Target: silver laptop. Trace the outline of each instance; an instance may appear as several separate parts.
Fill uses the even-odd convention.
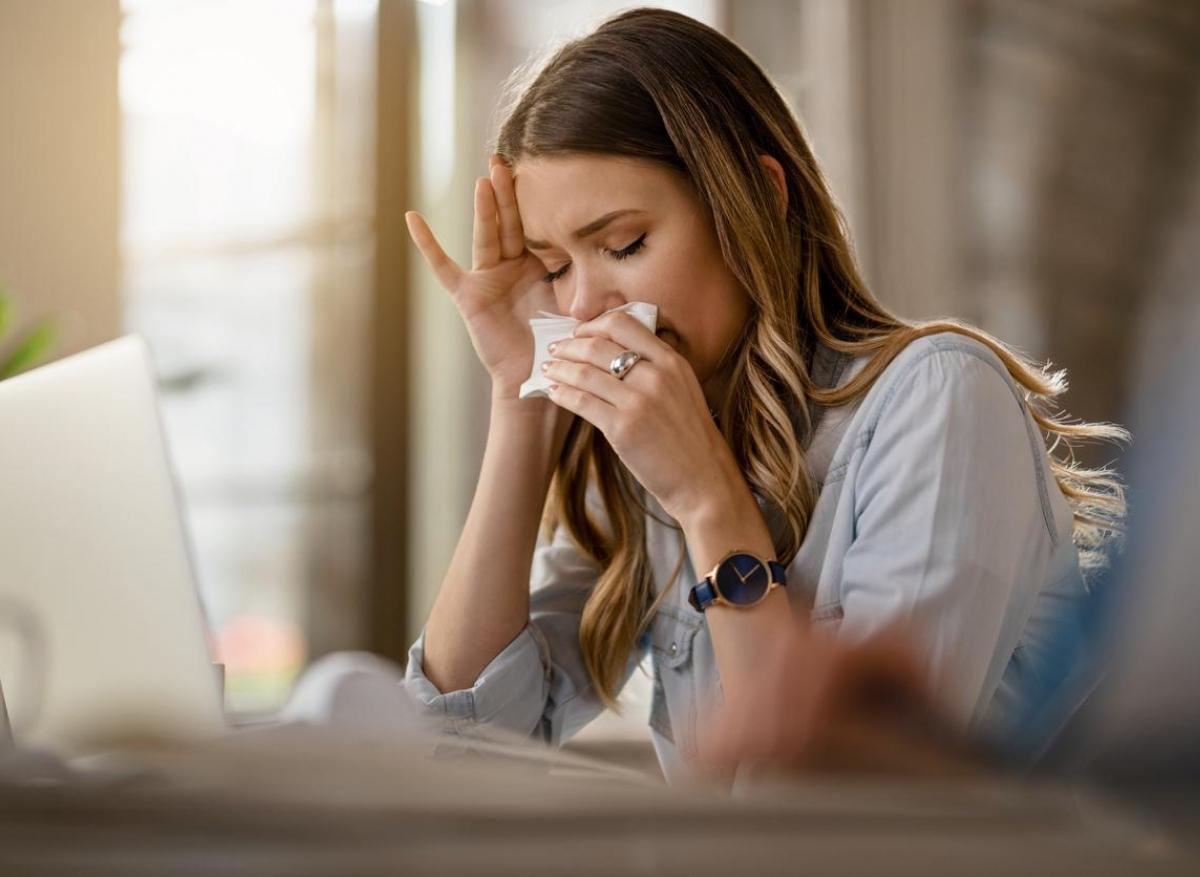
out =
[[[82,754],[112,742],[141,739],[191,739],[220,733],[224,727],[220,687],[207,643],[206,628],[156,402],[156,382],[148,348],[142,339],[130,335],[0,383],[0,685],[3,689],[0,728],[20,746],[46,747],[63,754]]]

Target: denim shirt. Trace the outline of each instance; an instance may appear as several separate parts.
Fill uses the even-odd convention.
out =
[[[954,332],[917,339],[902,351],[858,402],[823,412],[805,454],[820,491],[802,547],[788,566],[786,591],[793,611],[809,613],[813,623],[857,639],[899,623],[914,637],[938,700],[954,721],[1000,735],[1022,708],[1022,697],[1047,670],[1046,652],[1060,627],[1075,617],[1086,594],[1072,537],[1072,513],[1052,476],[1045,446],[1020,389],[988,347]],[[538,542],[531,570],[530,623],[488,664],[470,689],[441,693],[423,674],[423,634],[410,649],[404,684],[446,731],[465,733],[489,723],[557,745],[568,739],[604,709],[590,684],[578,644],[579,614],[600,571],[560,527],[551,540]],[[696,750],[697,725],[719,686],[717,663],[704,615],[692,610],[686,598],[697,577],[680,531],[651,496],[646,535],[656,591],[672,587],[626,666],[627,677],[648,654],[655,676],[650,732],[667,780],[682,778]],[[825,357],[826,386],[843,385],[866,363]],[[779,534],[779,512],[760,498],[760,507],[773,534]],[[682,573],[670,584],[682,551]]]

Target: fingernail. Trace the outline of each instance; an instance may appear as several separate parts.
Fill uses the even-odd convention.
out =
[[[552,384],[548,387],[548,391],[552,393],[557,391],[559,387],[558,386],[557,384]]]
[[[543,362],[541,365],[541,370],[547,373],[550,367],[550,362]]]
[[[548,344],[547,351],[552,354],[554,353],[557,347],[557,342]]]

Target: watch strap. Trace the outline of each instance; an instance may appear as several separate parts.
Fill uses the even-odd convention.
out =
[[[715,600],[717,595],[715,587],[710,579],[706,578],[691,589],[688,599],[691,606],[698,612],[702,612]]]

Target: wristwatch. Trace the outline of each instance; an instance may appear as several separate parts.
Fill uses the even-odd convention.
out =
[[[743,551],[733,551],[725,556],[708,574],[705,578],[691,589],[688,600],[691,606],[702,613],[711,605],[727,605],[743,608],[760,603],[774,588],[786,586],[786,571],[783,565],[773,560],[768,561]]]

